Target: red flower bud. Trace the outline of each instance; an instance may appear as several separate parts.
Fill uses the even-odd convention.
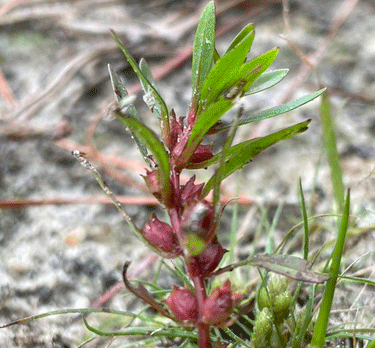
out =
[[[220,262],[223,256],[227,251],[227,250],[222,247],[220,243],[216,240],[212,241],[214,242],[209,243],[204,251],[199,255],[192,258],[189,266],[190,272],[193,276],[206,276],[213,272]]]
[[[203,307],[203,319],[204,323],[211,325],[218,325],[223,324],[230,315],[235,307],[241,299],[243,295],[234,293],[231,290],[231,284],[228,279],[222,286],[215,289],[205,301]]]
[[[190,203],[199,201],[199,199],[202,189],[204,185],[203,183],[198,185],[194,184],[196,176],[194,174],[182,188],[181,191],[181,200],[183,203],[188,202]]]
[[[188,204],[192,202],[186,202],[188,203],[184,210],[182,217],[183,229],[188,233],[195,233],[199,235],[204,239],[209,231],[214,217],[214,209],[212,204],[204,200],[203,201],[193,202],[190,204]]]
[[[158,176],[158,171],[156,170],[150,171],[146,169],[146,176],[142,175],[143,178],[150,192],[159,200],[161,200],[162,195],[161,194],[161,189]]]
[[[175,113],[173,109],[172,108],[169,119],[170,121],[170,143],[168,146],[169,149],[172,150],[178,142],[178,141],[182,134],[184,129],[184,117],[181,117],[177,118]]]
[[[213,157],[212,149],[212,145],[199,145],[195,151],[189,162],[192,163],[200,163]]]
[[[151,218],[147,221],[141,232],[143,236],[163,257],[168,258],[174,258],[182,254],[182,250],[179,245],[178,240],[175,234],[170,225],[166,223],[161,221],[153,214]]]
[[[181,288],[174,286],[166,301],[167,304],[178,320],[183,321],[187,321],[193,323],[197,321],[198,317],[198,307],[196,298],[194,294],[187,288]]]

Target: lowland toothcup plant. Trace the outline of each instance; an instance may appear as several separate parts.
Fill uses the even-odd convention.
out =
[[[322,90],[286,104],[251,115],[239,113],[229,125],[219,121],[242,97],[264,90],[281,81],[286,74],[286,70],[265,71],[276,57],[279,49],[275,48],[251,60],[246,59],[254,38],[254,28],[252,24],[247,25],[235,38],[221,57],[215,48],[215,10],[213,2],[209,2],[205,9],[199,22],[194,42],[192,66],[192,101],[186,116],[177,116],[172,109],[168,109],[156,86],[147,63],[142,59],[138,65],[121,43],[113,31],[112,34],[140,79],[145,93],[144,99],[152,112],[159,118],[161,138],[142,121],[132,103],[133,99],[128,94],[120,79],[110,66],[110,73],[118,103],[115,113],[131,132],[143,157],[149,167],[143,176],[149,190],[166,210],[169,216],[169,223],[161,221],[154,213],[141,229],[130,223],[137,236],[162,257],[171,259],[182,258],[184,263],[187,276],[193,284],[193,289],[186,286],[173,288],[163,303],[157,303],[151,296],[132,287],[126,277],[126,267],[124,273],[124,280],[127,287],[157,310],[181,325],[198,327],[199,348],[211,348],[210,327],[215,326],[224,327],[230,322],[234,311],[245,294],[234,290],[235,285],[228,280],[208,294],[207,279],[211,278],[226,252],[217,235],[222,210],[219,198],[220,183],[225,178],[248,163],[253,156],[278,141],[289,138],[306,130],[310,120],[296,124],[266,136],[232,145],[233,138],[238,127],[248,123],[275,116],[291,110],[319,96]],[[217,164],[217,171],[205,184],[196,184],[194,175],[185,183],[181,183],[180,175],[183,170],[205,168]],[[213,145],[204,143],[205,135],[217,133],[229,129],[227,140],[220,152],[213,154]],[[212,199],[208,199],[208,194],[213,191]]]

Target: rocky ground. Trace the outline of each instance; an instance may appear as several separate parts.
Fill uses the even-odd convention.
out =
[[[104,196],[91,174],[70,155],[75,147],[90,154],[93,161],[104,174],[109,187],[119,196],[146,197],[139,174],[141,160],[130,137],[118,122],[111,117],[109,105],[114,100],[106,65],[111,64],[135,92],[135,80],[109,33],[109,27],[115,30],[135,57],[146,57],[151,67],[158,67],[160,89],[167,103],[182,116],[186,111],[190,96],[191,60],[187,59],[169,72],[167,64],[174,57],[181,57],[192,42],[196,25],[205,2],[156,0],[148,1],[95,0],[57,1],[34,0],[26,2],[0,1],[0,82],[2,95],[0,106],[0,324],[55,309],[89,307],[104,293],[120,281],[123,262],[133,260],[133,274],[146,279],[152,274],[154,261],[145,247],[134,237],[113,205],[99,203]],[[371,277],[374,270],[375,176],[375,111],[373,106],[375,98],[375,5],[371,0],[293,1],[289,3],[289,30],[284,20],[286,14],[279,1],[261,1],[217,0],[218,51],[222,52],[241,27],[250,22],[256,23],[256,36],[251,55],[257,55],[277,45],[282,51],[271,68],[287,68],[291,71],[285,80],[270,90],[248,98],[244,109],[258,111],[317,90],[317,77],[330,91],[345,182],[352,192],[352,212],[356,221],[344,260],[345,268],[355,262],[349,273]],[[242,208],[240,255],[244,256],[252,246],[246,236],[253,234],[262,208],[269,208],[271,220],[280,203],[284,204],[283,215],[275,229],[280,240],[293,223],[300,221],[297,184],[300,176],[308,199],[315,186],[315,213],[333,213],[334,209],[328,164],[323,154],[319,115],[319,100],[274,120],[248,126],[239,132],[238,140],[267,132],[309,118],[313,119],[306,133],[280,144],[258,156],[242,173],[240,193],[254,198],[254,204]],[[61,315],[42,319],[26,324],[0,330],[0,347],[77,347],[88,332],[75,315]],[[345,283],[338,290],[332,324],[354,320],[358,326],[374,326],[375,305],[372,288]],[[144,198],[143,204],[125,206],[128,212],[140,227],[153,211],[162,211]],[[137,305],[122,289],[106,305],[112,308],[131,308]],[[96,339],[84,345],[88,347],[120,347],[120,340]],[[314,74],[294,48],[298,46],[317,70]],[[316,244],[333,238],[335,230],[315,237]],[[136,102],[142,114],[155,124],[139,97]],[[235,179],[225,182],[226,192],[236,192]],[[224,225],[230,225],[229,214],[224,219]]]

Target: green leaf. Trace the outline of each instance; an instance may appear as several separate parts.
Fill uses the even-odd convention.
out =
[[[328,323],[331,313],[332,305],[338,277],[340,269],[341,259],[343,254],[347,231],[348,230],[350,209],[350,192],[348,189],[346,197],[343,214],[334,250],[332,254],[332,260],[329,272],[330,278],[326,285],[318,316],[311,341],[311,348],[323,348],[325,340]]]
[[[198,24],[195,36],[193,49],[192,70],[192,97],[193,103],[192,107],[196,109],[203,85],[208,74],[212,66],[215,48],[215,9],[214,2],[211,0],[205,8]]]
[[[253,157],[263,150],[279,141],[287,139],[306,130],[310,120],[308,120],[283,129],[279,131],[258,139],[252,139],[233,146],[228,152],[227,158],[225,164],[223,179],[230,175],[241,168],[250,161],[252,157]],[[215,182],[215,175],[209,179],[202,191],[202,197],[206,196],[212,188]],[[210,161],[215,162],[219,160],[220,153],[209,160],[199,164],[204,167]]]
[[[156,112],[156,114],[160,117],[158,118],[162,117],[162,111],[154,96],[154,91],[155,91],[160,94],[160,93],[156,85],[156,83],[153,77],[150,69],[145,59],[141,58],[139,63],[139,67],[144,76],[146,77],[147,81],[149,81],[150,85],[145,83],[141,80],[142,87],[145,93],[143,97],[144,101],[150,109],[152,112]],[[153,88],[150,87],[152,86]]]
[[[334,122],[331,111],[331,107],[328,93],[326,90],[322,95],[320,110],[321,127],[322,127],[325,148],[330,168],[331,176],[331,182],[337,207],[340,212],[343,209],[345,197],[345,189],[343,181],[343,177],[340,156],[338,152],[336,138],[334,128]]]
[[[155,158],[158,165],[157,169],[158,173],[159,182],[161,186],[161,191],[164,204],[169,207],[171,203],[171,188],[169,175],[170,171],[169,156],[162,143],[154,132],[138,120],[128,115],[125,115],[117,111],[115,113],[124,124],[128,127],[135,137],[140,139],[147,147],[153,154]]]
[[[226,52],[227,53],[232,50],[236,47],[249,35],[254,35],[254,25],[250,23],[241,30],[239,34],[235,37],[227,49]]]
[[[146,77],[137,64],[134,59],[126,49],[113,30],[110,31],[112,35],[127,59],[129,63],[137,75],[141,82],[144,87],[145,85],[150,94],[150,98],[154,98],[155,102],[159,106],[161,114],[161,126],[163,133],[164,138],[170,134],[169,120],[169,116],[167,107],[163,99],[152,84]]]
[[[121,104],[121,100],[128,96],[128,93],[121,79],[110,64],[108,64],[108,69],[110,76],[111,81],[113,90],[117,101]]]
[[[193,154],[196,149],[201,142],[204,136],[207,132],[233,105],[232,100],[223,98],[213,104],[201,114],[194,124],[188,141],[181,155],[178,159],[178,163],[177,164],[179,168],[183,168]]]
[[[137,119],[140,119],[136,109],[133,104],[126,104],[127,99],[130,97],[125,87],[122,82],[120,77],[115,72],[110,64],[108,64],[108,67],[111,81],[114,92],[116,98],[119,103],[120,111],[127,105],[126,112],[127,114]],[[150,161],[148,157],[147,147],[139,138],[135,137],[136,143],[142,155],[146,162],[150,165]]]
[[[279,52],[279,48],[274,48],[261,55],[245,63],[242,68],[244,77],[246,75],[246,84],[244,84],[243,91],[247,91],[252,83],[270,66],[277,56]],[[254,72],[248,76],[247,72]],[[259,66],[259,70],[255,68]]]
[[[204,110],[212,104],[218,96],[228,89],[238,78],[238,71],[244,63],[247,55],[251,47],[254,37],[254,31],[249,31],[235,47],[220,58],[210,71],[204,84],[202,89],[200,106],[200,110]]]
[[[289,70],[290,69],[277,69],[277,70],[266,72],[259,76],[245,93],[245,95],[248,95],[257,93],[270,88],[272,87],[284,79],[287,74]]]
[[[83,317],[84,324],[88,330],[100,336],[144,336],[167,337],[171,338],[175,337],[187,339],[197,339],[197,334],[191,331],[186,330],[184,327],[180,328],[176,327],[166,327],[164,328],[160,326],[148,326],[130,327],[126,328],[121,331],[109,332],[103,331],[93,327],[94,326],[89,325],[85,317]]]
[[[301,258],[294,256],[289,255],[273,254],[269,255],[265,254],[266,255],[257,255],[249,260],[249,264],[255,266],[264,268],[268,270],[285,276],[297,280],[312,283],[321,283],[325,282],[329,279],[328,275],[313,271],[310,270],[311,266],[311,263]]]
[[[239,122],[240,125],[244,125],[250,123],[259,121],[277,116],[286,113],[299,107],[307,103],[321,95],[325,90],[325,88],[317,91],[310,94],[284,104],[273,107],[248,116],[241,119]],[[215,133],[225,130],[229,129],[231,125],[226,125],[228,126],[217,127]]]
[[[233,146],[229,150],[226,157],[225,166],[226,168],[224,177],[226,177],[234,172],[250,161],[250,159],[263,150],[276,143],[279,141],[287,139],[306,130],[310,120],[309,120],[293,125],[276,132],[260,138],[251,139]],[[186,168],[193,169],[206,168],[211,165],[217,163],[222,153],[220,152],[210,159],[206,161],[196,164],[191,164]]]

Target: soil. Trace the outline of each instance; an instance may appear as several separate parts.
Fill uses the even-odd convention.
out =
[[[146,248],[135,237],[115,207],[100,202],[104,195],[91,173],[80,165],[70,153],[75,148],[89,152],[92,163],[102,172],[109,187],[118,196],[145,197],[143,204],[126,205],[126,210],[138,226],[142,226],[153,211],[163,216],[163,210],[150,202],[142,188],[142,160],[129,134],[111,114],[111,104],[114,100],[107,68],[109,62],[134,91],[136,80],[109,33],[110,27],[116,31],[135,58],[145,57],[151,67],[166,67],[166,62],[193,42],[195,28],[205,1],[131,1],[109,0],[73,1],[35,0],[24,2],[0,1],[0,84],[2,95],[0,105],[0,325],[25,317],[57,309],[90,307],[108,290],[120,283],[124,261],[132,260],[130,272],[138,278],[151,279],[157,264]],[[319,88],[316,78],[329,89],[345,185],[351,188],[352,225],[343,262],[343,270],[349,267],[347,274],[374,278],[375,208],[375,110],[373,106],[375,98],[375,6],[371,0],[289,1],[290,30],[286,31],[282,4],[277,1],[218,1],[218,28],[227,30],[217,40],[217,51],[223,52],[237,32],[250,21],[256,26],[255,41],[250,55],[254,57],[275,46],[280,46],[280,54],[271,69],[286,68],[290,70],[287,78],[270,90],[244,98],[245,112],[256,112],[315,91]],[[290,228],[301,219],[297,181],[301,178],[307,201],[313,202],[313,214],[331,214],[336,212],[332,191],[329,166],[323,151],[318,99],[286,115],[240,128],[236,141],[267,133],[306,119],[313,119],[307,132],[275,146],[259,155],[236,177],[225,181],[224,190],[234,197],[239,179],[241,196],[252,197],[252,204],[240,208],[238,258],[244,258],[255,248],[259,253],[265,250],[264,238],[254,247],[259,221],[265,213],[271,222],[282,207],[282,213],[275,227],[275,243],[280,242]],[[0,347],[77,347],[89,335],[78,315],[66,314],[41,319],[0,330]],[[358,326],[375,328],[373,287],[346,282],[338,287],[331,325],[353,322]],[[168,105],[180,115],[186,114],[191,94],[191,61],[190,57],[158,80],[159,88]],[[334,239],[336,222],[328,219],[319,219],[312,242],[317,251],[324,241]],[[122,288],[103,307],[131,310],[141,305]],[[121,347],[121,339],[95,338],[84,347]],[[157,122],[142,102],[142,95],[137,93],[136,105],[141,115],[155,127]],[[225,242],[233,208],[228,207],[220,238]],[[166,288],[174,281],[164,275],[159,279]],[[315,70],[305,64],[296,47],[309,59]],[[211,173],[206,170],[197,177],[204,181]],[[96,121],[94,136],[89,133]],[[88,197],[89,203],[77,202]]]

